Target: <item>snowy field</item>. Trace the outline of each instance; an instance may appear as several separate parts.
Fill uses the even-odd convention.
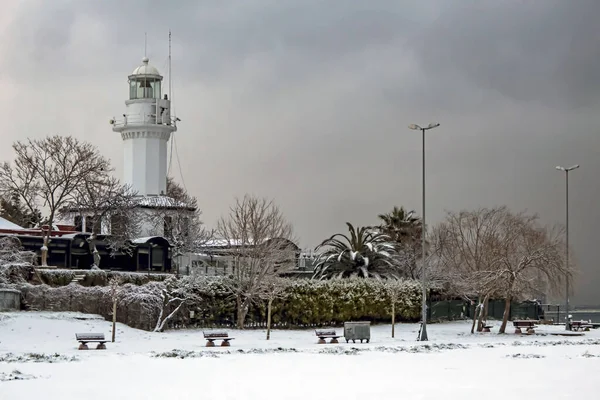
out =
[[[52,400],[87,399],[261,399],[347,399],[505,399],[512,398],[543,399],[594,398],[600,387],[596,376],[600,368],[600,330],[586,331],[585,336],[567,337],[550,335],[564,332],[564,327],[540,326],[536,335],[497,334],[499,323],[495,322],[491,333],[469,334],[469,322],[457,322],[429,325],[430,342],[422,344],[416,341],[418,324],[400,324],[396,326],[396,339],[391,339],[391,326],[374,326],[371,331],[372,343],[346,343],[319,345],[313,330],[273,331],[271,340],[266,342],[264,330],[228,331],[235,339],[229,348],[206,348],[201,330],[190,330],[149,333],[118,324],[116,343],[106,343],[107,350],[78,351],[74,333],[100,332],[110,339],[111,323],[97,316],[77,313],[23,312],[19,313],[0,313],[0,399],[45,399]]]

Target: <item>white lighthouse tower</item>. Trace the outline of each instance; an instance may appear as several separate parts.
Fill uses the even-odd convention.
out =
[[[171,116],[171,103],[166,94],[162,97],[161,86],[163,78],[157,69],[149,64],[149,58],[143,57],[141,65],[134,69],[128,78],[129,86],[129,99],[125,101],[127,111],[123,115],[123,120],[118,121],[112,120],[113,131],[120,133],[124,144],[124,162],[123,166],[124,174],[123,178],[124,183],[129,185],[141,196],[158,196],[166,194],[167,166],[167,143],[172,133],[177,130],[176,119]]]

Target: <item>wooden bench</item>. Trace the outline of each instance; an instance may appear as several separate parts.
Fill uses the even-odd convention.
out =
[[[106,349],[105,342],[106,344],[107,340],[105,340],[104,334],[100,333],[76,333],[76,340],[80,342],[79,350],[89,350],[87,343],[94,342],[98,342],[96,349],[101,350]]]
[[[484,325],[482,329],[482,332],[490,332],[490,329],[494,326],[488,325]]]
[[[217,340],[222,340],[221,345],[221,347],[226,347],[230,346],[229,340],[230,341],[234,339],[234,338],[229,337],[227,332],[208,332],[210,333],[203,332],[204,338],[207,340],[206,347],[215,347],[214,341]]]
[[[326,339],[330,339],[330,343],[333,344],[339,343],[338,340],[341,336],[336,334],[336,330],[315,330],[315,331],[316,336],[320,338],[319,339],[318,344],[327,344]]]
[[[521,328],[527,328],[527,334],[534,334],[535,332],[535,328],[537,328],[537,323],[539,323],[539,321],[535,320],[515,320],[514,319],[513,324],[515,328],[515,334],[521,334],[522,332]]]
[[[586,321],[571,321],[570,324],[571,330],[578,331],[589,331],[593,326],[590,322]]]

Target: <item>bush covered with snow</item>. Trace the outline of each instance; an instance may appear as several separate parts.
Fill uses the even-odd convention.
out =
[[[345,320],[369,320],[375,322],[389,322],[391,318],[391,303],[387,287],[391,282],[372,279],[350,279],[322,281],[289,279],[284,281],[288,295],[284,300],[276,300],[273,304],[273,325],[280,328],[306,327],[329,325],[341,325]],[[186,277],[178,279],[172,277],[164,282],[150,282],[142,285],[126,284],[119,289],[117,320],[133,327],[149,330],[154,328],[163,306],[162,294],[165,289],[185,300],[184,304],[168,323],[168,327],[196,327],[231,326],[235,324],[236,303],[227,288],[229,284],[226,277]],[[28,286],[22,288],[24,301],[36,310],[75,311],[101,315],[108,319],[112,314],[112,304],[109,286],[84,287],[78,284],[72,284],[54,288],[48,285]],[[402,292],[396,304],[396,320],[412,321],[419,317],[421,296],[420,285],[414,281],[407,280],[394,283]],[[266,323],[265,303],[259,302],[252,305],[247,317],[247,327],[264,327]],[[170,313],[172,309],[167,309],[162,313]]]
[[[146,274],[130,272],[116,271],[108,271],[97,269],[93,270],[89,269],[81,270],[61,269],[57,270],[47,269],[37,271],[43,283],[52,286],[65,286],[69,284],[76,275],[84,275],[84,279],[79,283],[84,286],[106,286],[111,278],[118,277],[121,282],[126,283],[130,283],[136,285],[141,285],[156,281],[163,281],[173,274]]]
[[[35,254],[27,251],[23,251],[17,238],[9,237],[2,237],[0,240],[0,287],[13,287],[17,284],[22,284],[31,279],[33,272],[33,265],[32,263],[35,258]]]

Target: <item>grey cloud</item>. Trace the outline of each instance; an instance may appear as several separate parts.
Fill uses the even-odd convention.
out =
[[[467,79],[477,86],[490,91],[496,91],[514,100],[524,102],[530,101],[543,103],[555,107],[572,107],[585,106],[597,101],[600,90],[600,49],[597,44],[600,34],[596,19],[600,12],[600,3],[592,0],[576,0],[567,2],[558,0],[536,1],[483,1],[448,2],[437,20],[428,27],[413,43],[414,48],[423,69],[442,82],[458,77]]]
[[[428,215],[432,223],[441,219],[446,210],[505,204],[514,209],[539,211],[546,223],[563,221],[563,182],[554,169],[554,164],[582,163],[582,168],[573,179],[573,244],[583,269],[580,301],[598,301],[592,283],[600,284],[594,240],[600,219],[589,200],[600,197],[594,181],[599,166],[595,152],[599,145],[597,108],[600,94],[598,35],[598,1],[504,0],[362,1],[358,0],[150,1],[34,0],[20,3],[0,43],[0,80],[7,83],[0,102],[8,117],[4,121],[2,138],[9,141],[52,133],[72,134],[98,145],[120,168],[122,155],[118,135],[110,131],[107,119],[121,113],[126,94],[126,77],[143,56],[144,32],[148,32],[148,54],[153,64],[166,73],[168,28],[173,30],[174,106],[182,120],[176,140],[186,185],[202,205],[206,222],[212,224],[235,196],[250,192],[275,198],[296,227],[302,246],[310,246],[343,229],[345,220],[362,225],[375,223],[377,214],[397,204],[420,210],[421,146],[419,134],[407,129],[408,123],[442,123],[427,139]],[[11,157],[7,146],[1,146],[0,159]],[[177,162],[171,172],[179,179]]]

